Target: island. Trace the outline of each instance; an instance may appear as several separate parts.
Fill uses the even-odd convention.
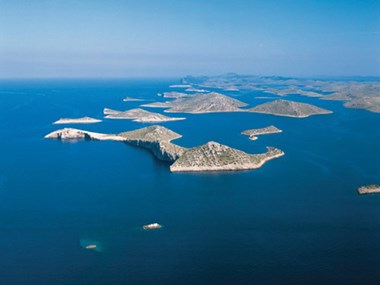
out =
[[[291,86],[286,88],[281,89],[275,88],[269,88],[264,91],[266,93],[272,94],[280,96],[284,96],[293,94],[305,96],[310,97],[322,97],[323,95],[319,93],[312,91],[304,90],[295,86]]]
[[[144,101],[144,99],[130,97],[128,96],[122,100],[125,102],[133,102],[137,101],[136,102],[140,101]]]
[[[182,137],[181,135],[169,129],[162,126],[151,126],[135,130],[124,132],[117,134],[106,134],[68,128],[63,129],[52,132],[44,137],[48,139],[69,140],[110,140],[123,142],[150,150],[156,158],[172,163],[169,170],[173,172],[216,171],[244,170],[260,168],[266,162],[270,160],[284,155],[284,152],[276,148],[271,147],[267,147],[267,152],[260,154],[249,154],[239,150],[212,141],[200,146],[190,148],[186,148],[172,143],[172,140]]]
[[[371,194],[380,193],[380,185],[372,184],[370,185],[362,186],[358,188],[358,193],[362,195],[367,194]]]
[[[170,167],[171,172],[189,172],[212,171],[220,171],[243,170],[255,169],[261,167],[266,162],[270,160],[284,155],[284,152],[278,149],[272,147],[268,147],[268,152],[261,154],[248,154],[242,151],[212,141],[203,145],[189,149],[182,154]]]
[[[251,91],[258,91],[283,96],[296,94],[302,96],[315,97],[322,100],[336,100],[344,102],[344,107],[349,108],[362,109],[380,114],[380,83],[377,77],[370,78],[364,78],[360,80],[350,79],[351,80],[344,79],[340,80],[318,79],[300,78],[277,76],[265,76],[241,75],[234,73],[228,73],[216,76],[188,76],[181,79],[181,84],[186,84],[190,85],[194,88],[210,88],[224,90],[235,89]]]
[[[120,111],[114,110],[107,108],[105,108],[103,112],[106,115],[105,118],[110,119],[129,119],[135,121],[133,122],[150,123],[165,122],[183,120],[187,118],[181,117],[170,117],[157,113],[152,112],[139,108],[132,109],[125,111]]]
[[[102,121],[102,120],[97,119],[89,117],[83,117],[79,118],[62,118],[52,123],[55,124],[87,124],[98,123]]]
[[[269,134],[280,133],[283,131],[272,125],[267,127],[256,129],[249,129],[242,132],[241,134],[249,136],[250,141],[251,140],[255,140],[258,139],[257,135]]]
[[[169,86],[171,88],[188,88],[193,87],[189,84],[174,84]]]
[[[108,134],[93,132],[71,128],[65,128],[55,131],[54,131],[46,135],[44,138],[48,139],[69,140],[75,141],[80,140],[107,140],[124,141],[124,139],[118,135]]]
[[[280,100],[282,99],[261,104],[246,111],[265,114],[270,114],[280,116],[292,117],[297,118],[305,118],[311,116],[311,115],[330,114],[333,112],[310,104],[297,102],[288,100]]]
[[[184,91],[188,92],[203,93],[209,92],[208,91],[204,89],[200,89],[191,87],[189,88],[188,88]]]
[[[161,226],[159,223],[151,223],[153,224],[148,224],[143,226],[142,228],[145,230],[153,230],[162,228],[162,224]]]
[[[192,96],[189,94],[180,92],[172,91],[170,92],[164,92],[162,96],[162,97],[167,98],[180,98]]]
[[[142,105],[143,107],[170,108],[163,112],[178,113],[187,113],[198,114],[202,113],[225,112],[232,112],[243,111],[239,108],[247,106],[247,104],[238,100],[215,92],[205,94],[203,93],[193,95],[189,97],[180,98],[170,101],[162,102],[158,102],[147,104]]]

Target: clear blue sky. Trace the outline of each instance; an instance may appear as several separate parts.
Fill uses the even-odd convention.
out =
[[[217,74],[232,72],[248,74],[305,76],[322,75],[380,75],[380,1],[358,0],[276,0],[201,0],[184,1],[164,0],[103,0],[0,0],[0,77],[159,77],[182,76],[188,74]]]

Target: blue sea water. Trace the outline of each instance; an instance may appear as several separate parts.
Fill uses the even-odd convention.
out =
[[[264,152],[266,146],[275,146],[285,151],[285,156],[269,162],[257,170],[239,172],[188,174],[170,173],[167,163],[156,160],[148,151],[117,142],[82,141],[74,143],[43,139],[44,135],[63,126],[50,124],[61,117],[90,116],[101,119],[103,107],[123,110],[137,106],[142,102],[122,102],[125,96],[144,98],[148,100],[164,100],[155,94],[170,90],[168,86],[178,80],[64,80],[2,81],[0,87],[0,285],[149,284],[380,284],[380,195],[359,196],[356,191],[358,186],[380,182],[380,115],[362,110],[345,109],[342,103],[298,96],[289,96],[294,100],[308,102],[332,110],[334,114],[298,119],[248,113],[231,113],[194,115],[182,114],[187,120],[161,124],[183,135],[176,143],[188,147],[214,140],[251,153]],[[106,120],[99,124],[72,126],[93,131],[115,133],[148,126],[126,120]],[[261,136],[254,142],[239,134],[244,129],[264,127],[272,124],[282,129],[284,133]],[[253,105],[265,102],[260,92],[242,93],[230,92],[229,95]],[[164,228],[154,231],[143,231],[140,226],[158,221]],[[87,244],[97,244],[97,250],[85,250]]]

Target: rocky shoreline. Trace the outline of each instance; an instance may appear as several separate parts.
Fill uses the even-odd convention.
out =
[[[77,129],[67,128],[55,131],[50,133],[45,136],[46,139],[71,140],[110,140],[123,142],[150,150],[156,158],[173,163],[170,167],[170,172],[219,171],[245,170],[258,168],[268,161],[283,156],[284,152],[276,148],[268,147],[268,152],[260,154],[249,154],[239,150],[214,142],[209,142],[200,146],[190,148],[186,148],[172,143],[171,141],[181,137],[181,135],[161,126],[152,126],[116,134],[106,134],[86,131]]]

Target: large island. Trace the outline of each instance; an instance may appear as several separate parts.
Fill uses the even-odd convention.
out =
[[[172,163],[169,169],[173,172],[216,171],[256,169],[260,167],[266,162],[270,160],[284,155],[284,152],[276,148],[268,147],[267,153],[257,154],[249,154],[239,150],[214,142],[209,142],[203,145],[191,148],[185,148],[172,143],[171,141],[180,137],[180,135],[162,126],[152,126],[148,127],[116,134],[105,134],[75,129],[67,128],[55,131],[44,137],[49,139],[70,140],[111,140],[123,142],[136,146],[148,149],[159,159]]]

